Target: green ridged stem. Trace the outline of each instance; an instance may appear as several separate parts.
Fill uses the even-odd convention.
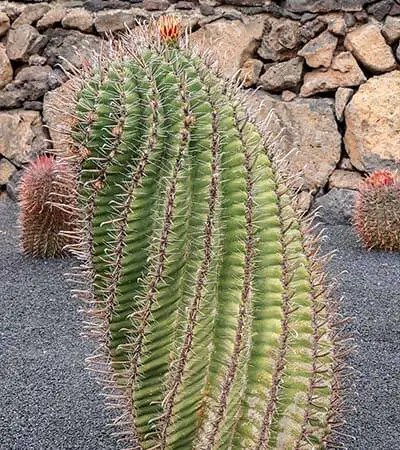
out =
[[[139,449],[250,449],[323,448],[331,433],[331,405],[335,396],[334,355],[335,346],[330,337],[331,318],[320,280],[321,274],[300,221],[292,206],[291,195],[266,153],[263,139],[255,125],[249,121],[241,100],[196,57],[187,50],[168,45],[150,43],[150,48],[137,49],[134,57],[115,60],[104,70],[85,83],[78,95],[76,108],[79,121],[72,134],[82,158],[79,188],[79,203],[83,213],[82,229],[84,258],[91,282],[91,312],[112,377],[120,391],[125,414],[122,422]]]

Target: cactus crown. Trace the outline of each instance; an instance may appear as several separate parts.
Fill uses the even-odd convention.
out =
[[[388,170],[380,170],[372,173],[360,186],[359,192],[356,199],[354,215],[353,219],[355,230],[364,246],[369,249],[381,249],[391,251],[400,249],[400,181],[398,175]]]
[[[111,374],[105,386],[117,386],[120,394],[111,396],[124,411],[117,421],[138,448],[199,449],[313,448],[326,445],[331,438],[336,410],[339,404],[336,349],[331,331],[333,317],[325,296],[323,276],[314,257],[315,247],[304,235],[287,187],[266,154],[264,140],[244,109],[242,99],[189,48],[167,45],[161,40],[151,40],[145,30],[125,36],[118,53],[106,58],[77,89],[76,104],[77,123],[72,132],[75,147],[72,151],[82,162],[78,192],[82,221],[76,253],[84,262],[84,276],[92,288],[85,294],[94,323],[88,331],[100,340],[101,354],[89,359],[94,370]]]
[[[74,229],[74,216],[73,207],[75,203],[75,189],[74,185],[75,179],[73,171],[70,165],[51,156],[42,155],[30,163],[21,180],[19,193],[20,213],[20,241],[22,252],[26,255],[36,257],[52,257],[65,256],[69,253],[65,248],[71,241],[65,233]]]
[[[369,175],[361,186],[361,189],[366,189],[384,186],[389,186],[395,184],[396,180],[396,175],[388,170],[380,170],[373,172],[370,176]]]

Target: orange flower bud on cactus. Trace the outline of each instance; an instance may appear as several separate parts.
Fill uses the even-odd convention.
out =
[[[388,170],[380,170],[373,172],[365,181],[365,182],[363,186],[364,188],[384,186],[392,185],[394,184],[396,179],[395,174],[391,172]]]
[[[355,229],[364,246],[369,249],[400,250],[400,182],[396,174],[386,170],[381,170],[373,173],[360,185],[360,189],[356,199],[354,218],[354,223]]]
[[[22,252],[26,255],[34,257],[49,257],[66,256],[67,252],[64,247],[70,243],[70,237],[59,232],[73,231],[74,225],[74,208],[75,204],[74,187],[74,173],[71,167],[65,162],[61,162],[51,156],[40,156],[28,166],[21,181],[19,199],[21,211],[20,216],[20,223],[21,231],[20,240]]]
[[[181,21],[175,17],[171,16],[161,16],[158,21],[157,24],[160,37],[161,40],[169,42],[177,41],[180,36],[182,32],[182,28]]]

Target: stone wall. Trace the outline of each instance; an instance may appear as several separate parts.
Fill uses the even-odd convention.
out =
[[[168,13],[179,14],[191,30],[193,43],[211,48],[217,55],[223,72],[229,78],[238,76],[260,118],[264,119],[273,109],[275,118],[270,124],[275,134],[282,134],[280,146],[287,155],[289,173],[302,173],[299,200],[304,210],[321,205],[325,206],[325,219],[329,221],[343,220],[349,217],[355,192],[362,177],[376,168],[400,168],[400,75],[398,64],[400,57],[400,0],[224,0],[129,0],[75,0],[43,2],[35,0],[24,2],[0,2],[0,196],[8,194],[15,198],[16,186],[22,169],[36,154],[59,144],[61,136],[55,129],[60,119],[50,107],[54,100],[53,90],[60,90],[66,78],[64,71],[70,63],[79,67],[80,59],[76,56],[100,47],[102,39],[110,32],[116,33],[150,17]]]

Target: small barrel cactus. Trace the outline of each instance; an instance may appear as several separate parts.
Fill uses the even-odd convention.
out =
[[[20,241],[22,252],[28,256],[45,258],[66,256],[69,252],[64,248],[72,242],[67,233],[74,230],[75,178],[72,166],[65,162],[56,159],[52,156],[42,155],[30,163],[21,180],[19,191],[20,215]]]
[[[387,170],[380,170],[372,173],[360,186],[355,205],[354,222],[355,229],[364,246],[369,249],[379,249],[391,251],[400,250],[400,179],[398,175]]]
[[[90,358],[91,368],[106,377],[105,386],[112,389],[109,399],[124,410],[116,422],[136,449],[284,449],[325,448],[331,441],[340,400],[338,374],[340,366],[333,328],[333,313],[326,296],[323,277],[311,238],[307,238],[292,205],[290,192],[268,156],[263,137],[248,116],[241,97],[225,82],[217,77],[195,52],[179,41],[174,30],[166,30],[167,19],[160,20],[158,39],[153,29],[125,36],[122,43],[112,46],[118,53],[102,59],[77,90],[72,152],[79,159],[78,204],[82,212],[77,254],[83,260],[84,282],[92,286],[88,292],[77,291],[87,300],[93,321],[87,332],[100,339],[99,353]]]

